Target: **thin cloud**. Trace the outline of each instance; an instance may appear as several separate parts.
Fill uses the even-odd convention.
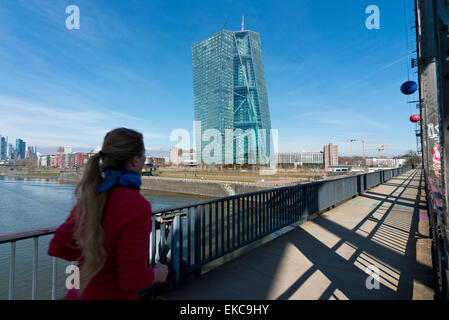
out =
[[[139,131],[145,131],[144,135],[145,139],[167,139],[168,136],[142,130],[145,126],[139,118],[119,112],[106,112],[83,110],[77,110],[65,111],[58,108],[29,102],[29,101],[12,97],[0,96],[0,109],[2,115],[0,119],[0,134],[12,137],[24,139],[33,145],[44,145],[49,146],[63,144],[95,146],[102,142],[104,135],[113,128],[126,126],[134,128]]]

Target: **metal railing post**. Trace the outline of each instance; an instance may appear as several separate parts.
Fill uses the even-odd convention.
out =
[[[12,240],[11,245],[10,264],[9,286],[9,295],[8,299],[11,300],[15,299],[14,298],[14,285],[15,265],[15,260],[16,246],[16,242]]]
[[[32,300],[35,300],[37,295],[37,279],[38,259],[38,237],[34,237],[33,239],[34,241],[34,245],[33,264],[32,283]]]
[[[199,207],[195,207],[194,228],[193,233],[194,231],[194,262],[196,270],[196,274],[197,276],[201,275],[201,254],[202,249],[201,242],[201,232],[202,230],[201,225],[201,221],[204,216],[203,210],[203,206],[197,206]],[[203,235],[204,237],[204,232]],[[204,250],[204,245],[203,248]]]
[[[56,257],[53,257],[52,260],[52,290],[51,299],[54,300],[56,299],[56,284],[57,266],[57,261]]]

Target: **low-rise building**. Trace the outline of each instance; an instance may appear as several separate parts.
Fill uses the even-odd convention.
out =
[[[148,156],[147,158],[146,156],[146,160],[145,164],[156,166],[165,166],[165,158],[163,157],[152,156]]]
[[[76,152],[68,154],[59,153],[55,155],[49,155],[39,156],[38,161],[39,166],[47,167],[62,168],[78,168],[83,166],[87,164],[89,158],[95,154],[93,153]]]
[[[301,152],[286,152],[278,153],[277,155],[278,165],[293,165],[294,167],[301,166],[305,164],[323,165],[324,157],[323,152],[314,152],[305,151]]]
[[[370,158],[366,159],[366,164],[367,166],[380,167],[398,167],[403,165],[406,161],[406,159],[394,158]]]
[[[195,151],[194,149],[191,149],[187,152],[182,152],[181,161],[182,165],[187,166],[196,166],[198,165],[196,152]]]
[[[334,166],[328,166],[327,168],[327,172],[331,174],[339,174],[348,173],[352,171],[352,165],[336,165]]]

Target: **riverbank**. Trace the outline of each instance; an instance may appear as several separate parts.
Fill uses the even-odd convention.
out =
[[[0,172],[0,176],[3,176],[17,178],[46,179],[55,179],[55,180],[59,179],[59,173],[11,173]]]
[[[277,185],[269,184],[241,182],[236,182],[217,180],[183,179],[185,178],[171,178],[152,176],[143,176],[142,179],[141,189],[144,190],[160,191],[167,192],[206,196],[211,197],[222,197],[230,195],[233,191],[237,194],[260,191],[269,188],[275,188]],[[62,172],[58,180],[62,182],[74,183],[78,182],[81,177],[80,173],[74,172]]]
[[[179,193],[212,197],[222,197],[227,196],[233,193],[238,194],[259,191],[269,188],[276,188],[275,184],[227,181],[221,180],[205,180],[195,179],[173,178],[150,176],[143,176],[141,188],[143,190],[159,191],[175,193]],[[74,171],[64,171],[57,173],[44,172],[40,173],[32,172],[6,172],[2,171],[1,174],[8,177],[34,179],[55,179],[62,183],[76,184],[81,178],[81,173]]]
[[[291,172],[283,172],[272,175],[261,175],[255,172],[221,171],[193,171],[189,170],[181,171],[176,170],[172,171],[168,170],[159,176],[143,176],[141,188],[143,190],[157,191],[198,195],[210,197],[222,197],[234,194],[240,194],[259,191],[289,185],[293,185],[312,181],[323,177],[317,176],[313,178],[309,177],[303,173]],[[75,184],[82,178],[83,170],[62,170],[54,168],[50,170],[1,170],[0,174],[11,177],[33,179],[54,179],[62,183]]]

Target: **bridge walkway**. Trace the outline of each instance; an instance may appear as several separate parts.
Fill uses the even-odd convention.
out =
[[[431,240],[430,236],[423,175],[421,169],[415,169],[393,178],[355,198],[297,227],[283,235],[247,253],[236,259],[210,271],[162,295],[160,299],[216,299],[220,300],[255,299],[339,299],[433,299],[435,283],[432,267]],[[377,290],[375,280],[369,276],[375,277],[370,270],[379,271],[379,285]]]

